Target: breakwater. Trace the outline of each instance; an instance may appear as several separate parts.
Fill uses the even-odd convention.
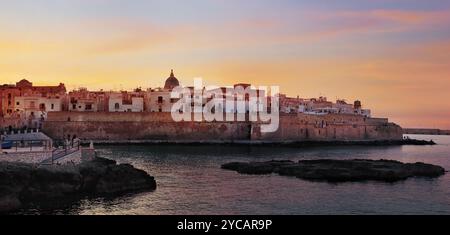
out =
[[[450,130],[433,129],[419,128],[404,128],[404,134],[411,134],[428,135],[450,135]]]

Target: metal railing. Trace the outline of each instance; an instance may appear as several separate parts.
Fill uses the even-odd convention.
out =
[[[34,140],[6,141],[4,140],[0,142],[4,151],[13,152],[17,152],[17,153],[21,152],[25,153],[26,152],[40,152],[49,150],[50,147],[51,146],[44,141],[38,140]]]
[[[54,149],[52,152],[51,158],[45,160],[40,163],[45,165],[47,164],[49,165],[51,164],[52,166],[55,162],[56,161],[61,159],[67,156],[77,152],[81,150],[81,145],[80,141],[75,141],[75,142],[68,144],[64,144],[62,147]]]

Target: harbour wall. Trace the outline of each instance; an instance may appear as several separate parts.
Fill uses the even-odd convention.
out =
[[[15,162],[26,163],[37,164],[47,159],[51,158],[53,152],[49,151],[39,151],[37,152],[22,152],[2,153],[0,151],[0,162]]]
[[[404,134],[411,134],[428,135],[450,135],[450,130],[433,129],[417,128],[405,128],[404,130]]]
[[[250,142],[290,142],[313,141],[356,141],[379,140],[400,140],[404,137],[402,128],[395,124],[389,123],[388,119],[370,118],[354,115],[331,114],[327,115],[281,114],[280,119],[280,125],[278,131],[271,133],[261,133],[262,122],[231,122],[227,121],[213,122],[174,122],[170,113],[105,113],[97,112],[93,113],[81,112],[53,112],[48,114],[48,119],[44,122],[43,131],[53,139],[61,139],[73,134],[79,138],[86,141],[118,143],[137,142],[194,142],[217,143]]]
[[[254,124],[253,129],[252,140],[292,142],[301,141],[360,141],[401,140],[403,137],[403,132],[401,127],[393,123],[389,123],[388,119],[372,118],[365,118],[361,116],[333,114],[320,116],[312,115],[299,114],[297,115],[284,115],[280,117],[280,126],[277,132],[269,133],[263,133],[259,131],[259,124]]]
[[[0,152],[0,162],[15,162],[33,164],[40,164],[47,160],[47,161],[52,158],[52,151],[38,151],[34,152]],[[68,164],[76,165],[85,162],[93,160],[95,157],[95,149],[87,148],[81,148],[80,150],[69,154],[61,158],[53,160],[53,164],[63,165]]]

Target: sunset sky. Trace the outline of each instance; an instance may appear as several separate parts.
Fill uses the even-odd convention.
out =
[[[387,117],[405,127],[425,127],[450,129],[450,0],[335,0],[319,1],[283,0],[108,0],[15,0],[0,2],[0,83],[12,83],[25,78],[39,85],[65,83],[69,89],[84,87],[91,89],[132,89],[140,86],[144,88],[162,86],[172,68],[183,85],[192,85],[194,77],[202,77],[212,85],[231,85],[238,82],[247,82],[257,85],[279,85],[282,92],[292,96],[311,97],[326,96],[331,100],[342,98],[352,102],[356,99],[362,100],[364,107],[372,109],[375,116]]]

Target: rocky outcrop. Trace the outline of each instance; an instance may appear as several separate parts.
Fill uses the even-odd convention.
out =
[[[139,170],[128,164],[124,164],[118,165],[115,161],[101,158],[96,158],[95,160],[75,166],[36,166],[32,164],[0,162],[0,212],[5,212],[15,210],[20,208],[31,202],[36,203],[53,199],[78,198],[87,196],[91,197],[100,196],[113,196],[128,193],[135,193],[145,191],[156,190],[156,183],[153,177],[148,175],[145,171]]]
[[[308,180],[313,180],[334,182],[361,181],[373,180],[378,181],[392,182],[404,180],[410,177],[438,177],[445,174],[445,169],[439,166],[422,163],[405,164],[397,161],[385,160],[364,160],[306,160],[297,162],[289,161],[252,162],[248,163],[235,162],[222,165],[222,169],[232,170],[242,174],[269,174],[276,173],[285,176],[292,176]]]

